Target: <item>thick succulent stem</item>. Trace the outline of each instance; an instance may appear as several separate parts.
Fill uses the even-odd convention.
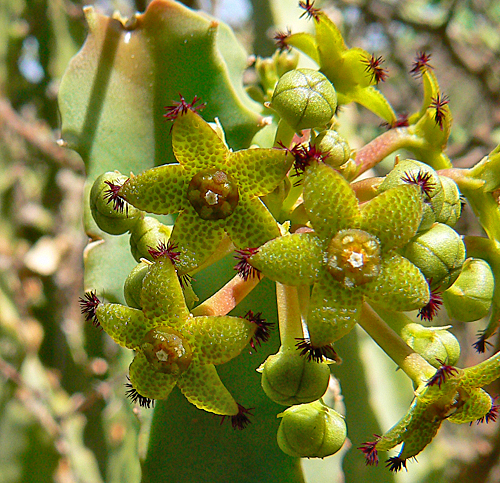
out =
[[[359,323],[370,336],[388,355],[412,380],[417,388],[425,384],[428,379],[436,372],[435,368],[426,361],[417,353],[411,349],[393,329],[366,303],[364,302]]]
[[[278,283],[276,285],[278,310],[279,326],[281,342],[283,348],[295,348],[298,339],[303,339],[303,332],[297,287],[289,286]]]

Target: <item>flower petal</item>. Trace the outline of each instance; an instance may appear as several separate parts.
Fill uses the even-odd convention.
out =
[[[258,247],[270,240],[279,236],[280,232],[277,222],[259,198],[249,199],[246,195],[241,195],[239,201],[238,206],[232,215],[226,218],[226,230],[229,236],[237,248],[250,248]]]
[[[167,399],[173,388],[176,384],[176,376],[155,371],[149,363],[143,353],[138,352],[134,358],[129,368],[129,376],[131,384],[137,391],[141,395],[148,398],[158,400]]]
[[[350,332],[354,327],[359,317],[363,300],[363,296],[358,290],[345,288],[339,283],[331,278],[329,274],[325,273],[313,287],[310,303],[309,313],[307,319],[307,325],[310,335],[310,339],[313,346],[318,347],[334,342]]]
[[[364,285],[360,285],[358,289],[371,300],[385,308],[396,311],[408,311],[417,309],[422,307],[429,301],[430,295],[429,286],[425,278],[417,267],[400,255],[392,252],[390,255],[383,259],[379,276],[374,280]]]
[[[188,184],[190,180],[187,176],[182,166],[175,164],[169,164],[150,169],[138,175],[130,177],[123,185],[120,190],[119,195],[135,207],[148,212],[148,213],[167,214],[177,213],[187,206],[188,202],[186,195]]]
[[[400,185],[382,193],[363,205],[361,212],[362,217],[361,228],[377,237],[381,243],[382,251],[386,253],[393,248],[402,248],[414,236],[420,224],[423,211],[423,204],[419,186],[413,185]]]
[[[140,310],[118,304],[107,304],[98,304],[95,312],[98,322],[106,333],[118,344],[126,348],[134,349],[141,344],[145,335],[154,326],[149,320],[145,318],[143,312]]]
[[[172,243],[177,245],[176,249],[180,254],[176,267],[180,274],[184,274],[196,268],[215,252],[224,236],[224,220],[204,220],[200,218],[193,208],[190,206],[185,210],[176,219],[170,239]]]
[[[231,153],[228,159],[228,173],[232,175],[236,180],[241,191],[245,191],[250,197],[261,196],[265,195],[273,191],[284,178],[291,167],[294,160],[293,156],[284,150],[273,148],[256,148],[254,149],[247,149]]]
[[[244,318],[227,316],[197,316],[190,320],[183,328],[183,332],[186,331],[192,334],[196,342],[196,350],[193,354],[193,361],[197,361],[202,364],[223,364],[235,358],[246,347],[256,330],[257,326]]]
[[[341,175],[328,165],[321,163],[313,163],[306,169],[304,179],[304,205],[314,229],[321,237],[330,239],[340,230],[346,228],[356,228],[360,218],[360,212],[355,194],[349,184]]]
[[[174,267],[168,257],[163,257],[158,259],[150,266],[146,275],[143,280],[143,286],[141,294],[141,302],[144,315],[150,320],[150,324],[154,327],[161,325],[166,325],[172,327],[178,327],[184,324],[189,314],[181,287]]]
[[[270,241],[261,247],[257,253],[249,258],[249,263],[255,268],[259,270],[266,276],[275,281],[289,285],[295,286],[300,285],[312,285],[317,279],[323,263],[323,244],[319,238],[315,233],[295,233],[295,234],[283,236]]]
[[[209,168],[214,168],[223,169],[229,151],[224,142],[210,126],[207,122],[202,119],[199,115],[187,109],[187,112],[181,115],[175,120],[172,131],[172,142],[174,154],[178,162],[184,167],[189,178],[190,178],[200,171]]]
[[[222,415],[237,415],[239,410],[237,403],[223,384],[218,375],[214,365],[210,364],[204,365],[192,364],[188,370],[180,376],[177,382],[180,389],[189,402],[193,404],[200,409]]]

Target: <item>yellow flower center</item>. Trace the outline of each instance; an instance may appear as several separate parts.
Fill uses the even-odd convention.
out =
[[[191,180],[187,192],[188,200],[201,218],[207,220],[216,220],[226,218],[232,214],[238,204],[239,196],[237,186],[232,177],[223,171],[215,169],[209,169],[198,172]]]
[[[327,262],[327,269],[332,276],[347,287],[352,287],[368,283],[379,275],[381,259],[381,253],[379,240],[374,236],[362,230],[354,229],[342,230],[330,241],[327,252],[328,257]]]
[[[142,346],[142,350],[148,361],[158,372],[177,375],[185,371],[190,365],[192,358],[192,352],[190,346],[180,333],[168,327],[158,327],[148,332],[145,337]]]

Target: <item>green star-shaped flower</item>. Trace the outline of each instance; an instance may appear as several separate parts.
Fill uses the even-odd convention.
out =
[[[222,364],[236,357],[253,338],[257,343],[267,339],[266,323],[259,320],[260,324],[243,318],[227,316],[193,316],[187,308],[177,274],[167,251],[152,263],[143,281],[140,299],[142,308],[140,310],[118,304],[102,303],[87,293],[87,301],[82,301],[82,308],[88,319],[94,319],[120,346],[135,350],[135,356],[129,370],[130,383],[141,398],[166,399],[176,384],[188,400],[198,408],[221,415],[237,416],[242,410],[220,380],[214,365]]]
[[[358,48],[348,49],[337,26],[332,22],[324,12],[318,11],[314,17],[315,35],[304,33],[290,34],[284,41],[286,45],[295,47],[313,59],[319,66],[321,71],[333,84],[337,93],[339,104],[346,104],[352,101],[357,102],[386,120],[390,124],[396,121],[396,115],[387,100],[374,86],[379,80],[383,80],[387,74],[380,66],[382,60],[369,55],[365,50]]]
[[[186,109],[179,109],[172,130],[173,152],[179,164],[164,165],[148,170],[137,176],[131,176],[114,195],[147,212],[159,214],[179,213],[170,240],[178,246],[180,257],[176,267],[181,274],[196,268],[215,251],[226,233],[237,248],[258,246],[278,236],[280,232],[276,221],[259,198],[273,191],[284,178],[292,165],[293,159],[283,150],[272,148],[253,148],[232,152],[214,129],[186,105]]]
[[[444,365],[436,371],[435,375],[429,379],[426,385],[415,398],[405,416],[389,431],[372,442],[363,444],[360,448],[365,454],[367,464],[374,465],[378,463],[378,450],[388,451],[403,442],[402,448],[398,456],[392,457],[387,460],[387,466],[392,471],[397,471],[406,466],[406,460],[416,456],[431,442],[445,419],[455,423],[495,421],[498,415],[498,407],[494,405],[491,396],[481,388],[495,380],[500,376],[500,352],[489,359],[475,366],[463,369],[459,369],[448,365]]]
[[[422,307],[428,302],[430,294],[427,281],[417,267],[396,252],[415,235],[422,216],[423,204],[420,189],[414,184],[401,185],[386,191],[360,207],[353,190],[345,179],[331,167],[323,163],[313,163],[306,169],[304,177],[304,206],[314,231],[283,236],[267,243],[248,259],[249,264],[273,280],[289,285],[313,285],[307,320],[310,337],[311,349],[325,347],[348,333],[355,326],[365,296],[377,304],[399,311],[413,310]]]

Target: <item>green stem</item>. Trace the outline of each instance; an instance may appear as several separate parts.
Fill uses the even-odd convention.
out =
[[[278,147],[282,144],[288,148],[291,143],[295,134],[295,130],[287,123],[282,119],[278,123],[278,127],[276,133],[274,147]]]
[[[436,369],[427,362],[417,353],[411,349],[391,327],[366,303],[363,304],[359,324],[368,334],[408,376],[414,383],[417,388],[425,384],[427,380],[435,374]]]
[[[304,338],[303,332],[300,307],[297,289],[297,287],[284,285],[280,283],[276,283],[277,299],[279,327],[281,343],[283,349],[288,349],[295,348],[298,339]]]

